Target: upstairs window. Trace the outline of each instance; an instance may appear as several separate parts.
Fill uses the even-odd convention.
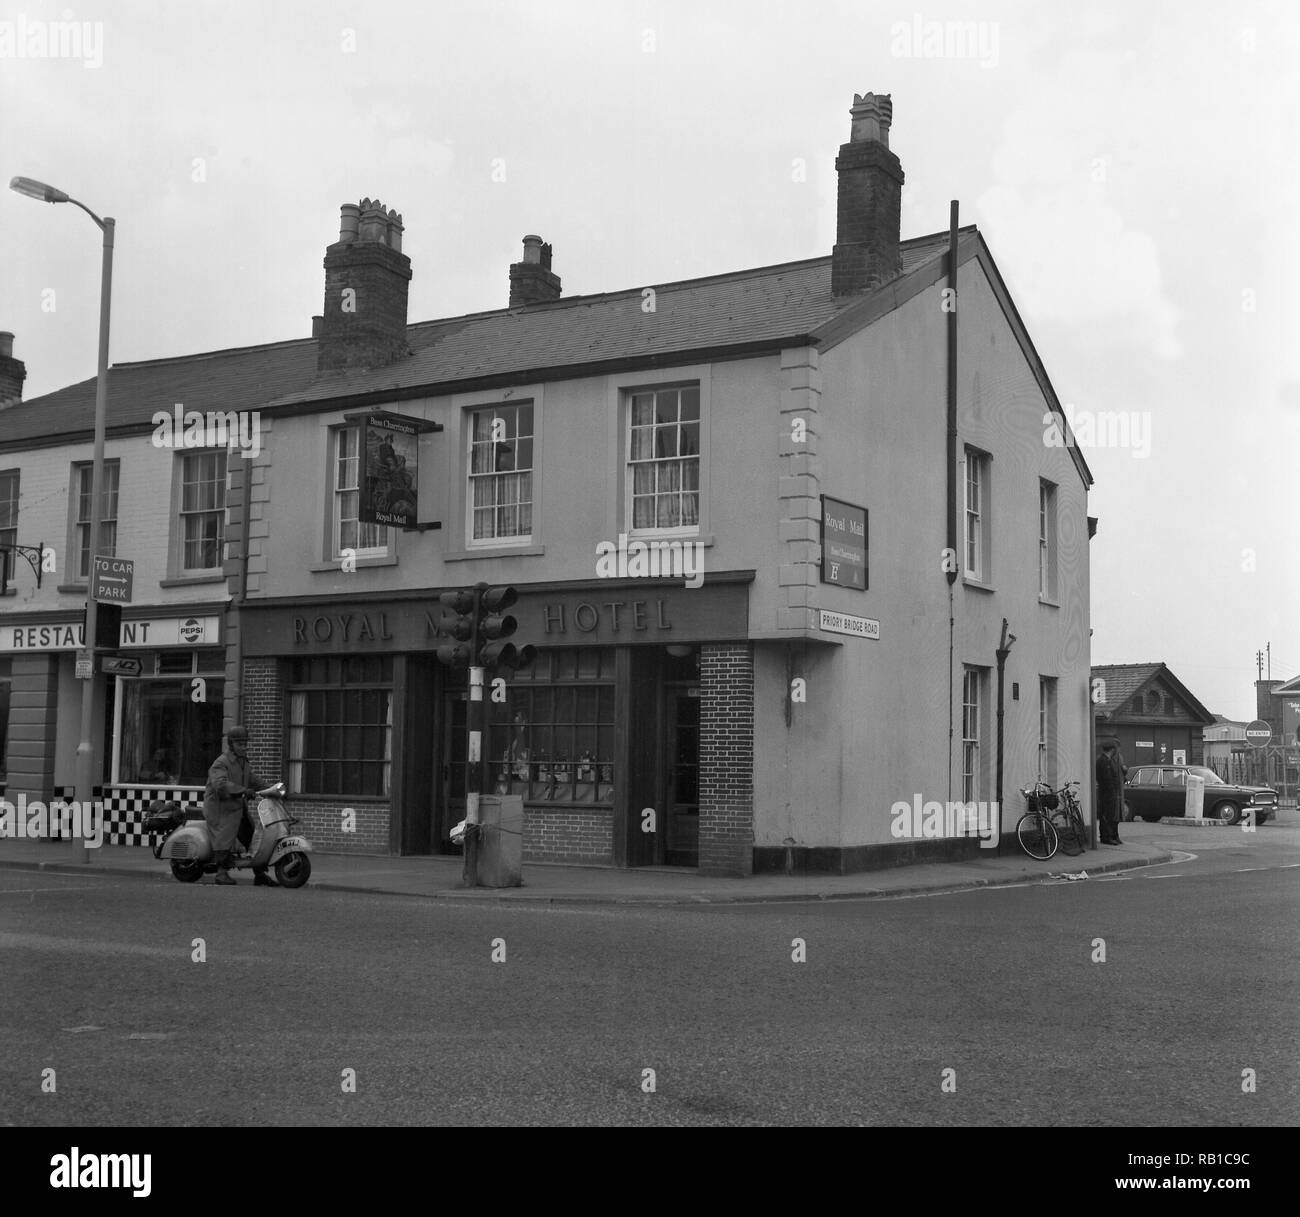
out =
[[[1054,602],[1057,598],[1057,487],[1050,482],[1039,481],[1039,598]]]
[[[988,582],[990,577],[990,548],[988,503],[989,493],[989,458],[987,454],[967,447],[966,452],[965,495],[964,572],[967,577],[982,582]]]
[[[484,542],[507,540],[524,543],[530,542],[533,525],[533,482],[534,406],[529,402],[472,411],[470,432],[469,491],[472,542]]]
[[[631,531],[682,531],[698,529],[700,514],[700,393],[698,385],[632,392],[631,399],[628,456]]]
[[[17,545],[17,531],[20,470],[14,469],[0,472],[0,548]]]
[[[227,450],[186,454],[182,459],[181,483],[182,563],[185,570],[209,570],[222,567],[223,557],[227,476]]]
[[[386,554],[388,546],[388,529],[383,525],[359,522],[360,429],[357,425],[335,429],[332,447],[332,512],[333,558],[340,558],[345,550],[351,550],[359,557],[374,557]]]
[[[90,564],[90,536],[92,517],[92,495],[93,465],[88,463],[74,466],[74,481],[76,489],[74,543],[78,556],[78,577],[83,580],[89,579]],[[117,460],[104,460],[101,492],[101,527],[98,550],[100,556],[116,556],[119,472],[120,465]]]

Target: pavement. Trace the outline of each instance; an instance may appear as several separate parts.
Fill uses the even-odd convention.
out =
[[[1174,855],[1155,841],[1127,840],[1123,846],[1101,846],[1073,858],[1061,853],[1046,863],[1030,859],[1010,843],[1003,856],[985,855],[966,861],[913,865],[841,875],[758,875],[744,878],[708,877],[689,869],[663,867],[627,869],[525,862],[521,888],[463,888],[460,856],[398,857],[312,852],[311,888],[451,900],[513,903],[691,905],[886,898],[1057,880],[1065,873],[1093,875],[1171,862]],[[34,869],[75,875],[132,876],[143,880],[173,882],[167,863],[155,859],[148,847],[106,845],[89,851],[89,863],[79,863],[74,842],[0,838],[0,868]],[[252,886],[251,872],[235,871],[238,884]]]

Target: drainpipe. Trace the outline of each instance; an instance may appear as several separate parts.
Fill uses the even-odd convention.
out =
[[[1000,643],[996,652],[997,666],[997,732],[996,755],[996,801],[999,819],[999,853],[1001,832],[1001,812],[1003,793],[1004,722],[1004,673],[1006,661],[1012,645],[1016,640],[1016,636],[1008,633],[1008,620],[1003,617]]]
[[[250,521],[252,477],[252,457],[243,457],[242,518],[240,537],[240,556],[237,596],[231,608],[236,621],[235,626],[234,660],[235,666],[235,703],[233,723],[238,724],[243,722],[243,680],[242,607],[246,599],[248,582]]]
[[[949,598],[949,705],[948,728],[948,802],[952,801],[953,752],[954,740],[954,684],[955,662],[954,639],[955,624],[954,585],[958,575],[958,534],[956,516],[957,489],[956,484],[957,418],[957,293],[958,200],[950,202],[950,223],[948,265],[949,310],[947,314],[947,436],[946,445],[947,497],[947,548],[952,557],[952,568],[946,572]]]

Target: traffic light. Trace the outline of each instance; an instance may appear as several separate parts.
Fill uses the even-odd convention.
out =
[[[440,631],[458,641],[439,645],[435,650],[439,661],[450,666],[468,666],[472,660],[471,641],[473,637],[476,595],[470,591],[440,593],[439,601],[443,608]]]
[[[516,618],[504,612],[517,601],[517,590],[512,587],[493,588],[482,582],[472,590],[441,593],[438,599],[444,610],[439,631],[456,640],[436,647],[438,660],[451,666],[475,666],[517,669],[529,666],[536,659],[536,648],[532,646],[516,647],[505,640],[516,632],[518,625]]]
[[[515,634],[518,624],[516,618],[502,612],[515,604],[518,598],[515,587],[506,586],[499,588],[482,587],[480,598],[479,634],[480,644],[479,661],[483,667],[503,667],[517,670],[532,664],[536,656],[536,648],[532,646],[517,648],[512,644],[501,640]]]

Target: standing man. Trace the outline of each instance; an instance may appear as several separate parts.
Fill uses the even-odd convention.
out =
[[[217,869],[216,884],[234,885],[235,881],[229,873],[231,854],[236,838],[245,846],[251,841],[253,826],[246,818],[244,796],[268,785],[254,774],[247,758],[247,731],[242,725],[235,725],[227,733],[227,749],[211,764],[205,789],[204,816],[211,833]],[[273,885],[264,867],[254,869],[254,884],[262,886]]]
[[[1107,740],[1096,763],[1096,777],[1100,841],[1104,844],[1122,845],[1118,833],[1118,824],[1122,816],[1124,775],[1126,771],[1119,758],[1117,742]]]

